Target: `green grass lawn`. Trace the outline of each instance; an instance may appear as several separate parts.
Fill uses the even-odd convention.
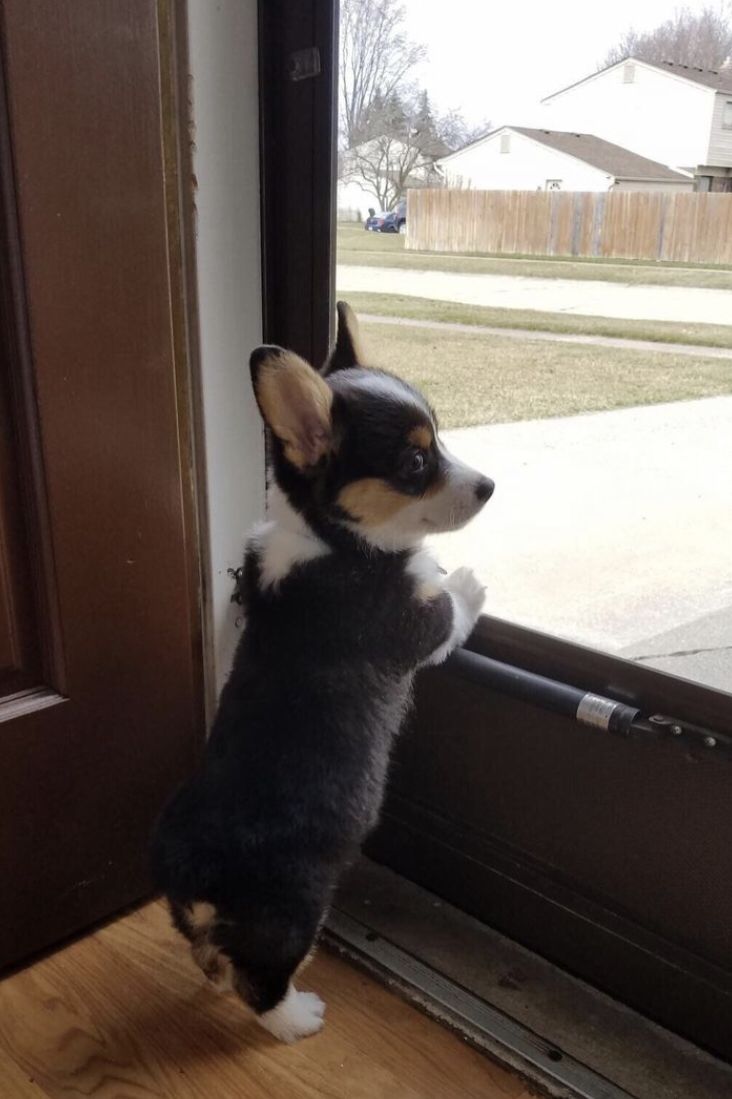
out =
[[[363,326],[363,339],[369,362],[390,369],[422,389],[436,409],[443,429],[551,417],[732,393],[732,370],[728,361],[682,356],[667,352],[646,352],[516,339],[478,333],[462,333],[371,323]]]
[[[612,260],[578,260],[573,258],[482,256],[446,253],[405,251],[405,237],[398,235],[365,232],[361,226],[340,224],[337,236],[337,260],[339,264],[394,267],[416,270],[430,270],[447,272],[499,274],[515,276],[609,281],[633,285],[661,285],[724,289],[732,289],[732,269],[712,266],[698,266]]]
[[[732,347],[732,326],[623,319],[469,305],[400,295],[365,292],[349,292],[345,296],[357,313],[398,317],[402,318],[505,328],[516,328],[565,334],[571,333],[671,343],[695,344],[711,347]]]

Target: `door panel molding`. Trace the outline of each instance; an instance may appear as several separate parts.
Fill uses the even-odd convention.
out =
[[[5,38],[3,34],[0,56],[0,339],[7,382],[7,414],[12,423],[14,456],[17,462],[17,491],[12,505],[23,513],[23,529],[17,536],[27,556],[28,583],[32,590],[32,603],[19,609],[39,643],[39,661],[14,683],[29,687],[33,681],[47,683],[63,695],[66,684],[60,612],[38,414],[38,408],[33,371],[22,253],[20,238],[6,83]]]
[[[39,710],[44,709],[69,701],[54,691],[42,687],[23,691],[2,699],[0,703],[0,723],[12,721],[17,718],[32,714]]]

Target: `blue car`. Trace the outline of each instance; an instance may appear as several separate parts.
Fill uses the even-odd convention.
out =
[[[406,233],[406,201],[402,200],[394,210],[384,216],[378,231],[389,233]]]
[[[377,214],[375,213],[367,218],[364,224],[364,229],[367,231],[380,231],[382,225],[385,219],[388,215],[382,212]]]

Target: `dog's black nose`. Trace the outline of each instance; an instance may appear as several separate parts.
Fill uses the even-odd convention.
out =
[[[490,479],[482,476],[477,483],[475,489],[476,496],[481,503],[483,503],[490,499],[495,489],[495,483]]]

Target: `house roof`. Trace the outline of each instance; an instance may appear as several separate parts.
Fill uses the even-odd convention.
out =
[[[630,56],[605,67],[581,79],[559,89],[540,100],[544,103],[565,92],[599,76],[603,73],[623,65],[628,61],[676,76],[726,94],[732,94],[732,67],[728,66],[718,70],[709,70],[672,61],[651,62]]]
[[[508,127],[513,131],[522,134],[555,150],[572,156],[616,178],[640,180],[645,179],[651,180],[688,181],[689,177],[660,163],[637,154],[627,149],[604,140],[591,134],[519,127]]]
[[[521,134],[557,151],[571,156],[615,178],[639,180],[668,181],[688,181],[690,176],[590,134],[513,126],[504,126],[491,132],[438,162],[444,164],[468,149],[481,144],[502,132],[509,131]]]
[[[657,63],[644,62],[654,67],[672,73],[727,94],[732,94],[732,67],[728,66],[719,70],[704,69],[671,61],[664,61]]]

